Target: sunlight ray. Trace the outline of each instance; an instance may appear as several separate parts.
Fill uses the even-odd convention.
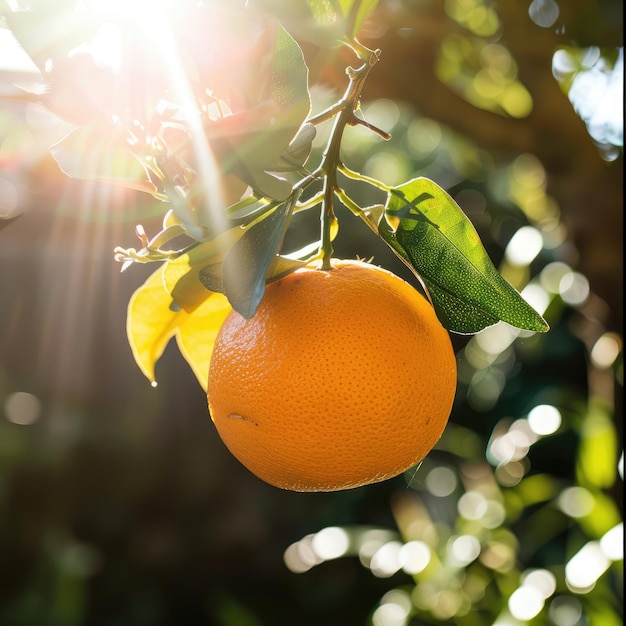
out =
[[[225,201],[219,168],[205,132],[202,119],[202,114],[195,97],[178,50],[174,34],[171,29],[173,5],[164,0],[157,2],[145,0],[91,0],[90,7],[95,14],[113,18],[122,23],[128,20],[136,25],[144,36],[151,53],[158,58],[153,62],[163,68],[166,74],[168,87],[172,90],[175,102],[181,106],[185,121],[189,129],[192,153],[202,189],[201,206],[197,207],[194,218],[198,223],[184,224],[190,227],[193,235],[200,238],[209,230],[221,231],[226,228],[224,213]],[[97,47],[93,52],[100,56],[107,55],[109,64],[114,65],[119,62],[120,40],[106,32],[93,44]],[[189,218],[192,212],[187,210],[184,217]],[[111,50],[106,50],[107,41]]]
[[[218,165],[204,130],[200,111],[177,51],[174,40],[163,15],[157,19],[152,20],[150,26],[154,38],[160,45],[159,49],[175,93],[182,104],[187,123],[190,130],[194,160],[198,164],[203,193],[203,205],[200,209],[200,220],[202,225],[208,226],[217,232],[221,232],[226,229],[224,208],[225,202]]]

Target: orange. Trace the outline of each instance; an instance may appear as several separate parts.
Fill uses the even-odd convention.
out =
[[[234,311],[227,317],[217,336],[210,364],[208,383],[209,411],[222,440],[238,460],[261,479],[280,488],[298,491],[332,491],[357,487],[394,477],[422,460],[441,437],[451,412],[456,388],[456,361],[450,338],[428,301],[413,287],[389,271],[361,261],[332,260],[333,270],[325,271],[308,266],[268,285],[256,314],[249,320]]]

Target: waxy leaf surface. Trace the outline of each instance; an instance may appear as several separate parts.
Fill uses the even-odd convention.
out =
[[[502,320],[518,328],[541,332],[548,331],[548,326],[543,319],[499,273],[490,260],[472,224],[452,198],[435,183],[425,178],[418,178],[390,190],[385,209],[386,218],[379,221],[379,234],[420,277],[428,291],[440,320],[449,330],[464,334],[475,333]]]

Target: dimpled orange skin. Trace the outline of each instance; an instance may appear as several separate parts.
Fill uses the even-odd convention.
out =
[[[270,284],[256,313],[250,320],[233,311],[225,321],[217,337],[209,369],[208,396],[210,413],[220,436],[233,455],[258,477],[276,487],[297,491],[332,491],[353,488],[395,477],[423,459],[441,437],[449,417],[456,389],[456,360],[450,339],[427,300],[405,281],[384,269],[359,261],[332,260],[334,269],[327,271],[306,267]]]

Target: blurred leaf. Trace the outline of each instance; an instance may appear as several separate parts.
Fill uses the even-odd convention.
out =
[[[467,428],[449,422],[436,446],[437,450],[445,451],[455,455],[460,458],[471,459],[478,458],[483,448],[483,443],[480,437],[475,433]]]
[[[300,41],[308,41],[321,48],[335,48],[344,33],[342,20],[337,18],[337,0],[307,0],[303,2],[286,2],[282,0],[248,0],[251,4],[264,13],[277,17],[290,33]]]
[[[552,500],[560,491],[561,486],[556,478],[548,474],[538,474],[533,476],[529,476],[523,479],[514,489],[520,498],[525,507],[529,507],[541,502]]]
[[[278,206],[267,216],[247,229],[245,233],[231,248],[225,257],[222,269],[222,278],[224,291],[234,309],[248,319],[253,316],[264,294],[267,271],[271,262],[276,256],[282,243],[283,237],[298,196],[294,194],[290,200]]]
[[[586,611],[585,622],[591,626],[623,626],[624,622],[623,617],[615,606],[616,599],[608,592],[605,601],[589,603]]]
[[[583,423],[580,433],[581,440],[577,465],[577,472],[580,484],[585,487],[610,488],[616,480],[617,464],[617,438],[614,426],[610,417],[604,409],[596,403],[591,405]]]
[[[127,335],[133,355],[140,369],[151,382],[155,381],[154,367],[173,335],[179,335],[177,339],[181,352],[192,368],[198,379],[203,386],[208,372],[208,363],[215,336],[230,308],[222,295],[206,291],[205,301],[189,313],[181,309],[172,310],[172,297],[164,286],[162,268],[158,268],[134,293],[129,302],[127,316]]]
[[[337,16],[337,2],[330,0],[305,0],[315,20],[320,23],[327,23],[331,21],[335,21]]]
[[[270,85],[272,98],[278,103],[283,111],[294,117],[291,121],[296,131],[305,120],[310,108],[310,98],[308,88],[308,71],[301,48],[289,33],[283,27],[278,28],[272,64],[272,76]]]
[[[614,501],[609,497],[597,489],[592,493],[594,500],[594,505],[592,511],[587,515],[577,519],[578,523],[588,536],[594,539],[599,539],[608,531],[622,521],[621,514]]]
[[[121,135],[114,126],[106,129],[98,125],[88,125],[75,130],[51,147],[51,153],[63,172],[69,176],[80,179],[93,180],[119,185],[131,189],[147,192],[160,199],[166,199],[158,193],[156,186],[151,182],[145,169],[126,144],[126,135]]]
[[[48,5],[40,5],[39,10],[19,11],[17,12],[2,10],[8,26],[17,40],[42,73],[46,72],[46,65],[49,60],[66,56],[69,52],[88,41],[97,33],[101,26],[93,19],[73,11],[73,7],[67,7],[63,11],[56,2]]]
[[[342,27],[341,35],[351,38],[355,36],[363,22],[374,9],[378,3],[378,0],[306,0],[317,23],[321,25],[334,24],[339,23]]]
[[[263,626],[261,620],[257,617],[237,599],[222,592],[217,602],[214,611],[218,617],[215,623],[219,626]]]
[[[378,0],[338,0],[340,6],[343,12],[344,17],[347,19],[350,31],[345,33],[347,37],[352,37],[356,36],[365,19],[371,14],[378,4]]]
[[[542,318],[499,273],[490,260],[473,226],[452,198],[435,183],[425,178],[417,178],[390,191],[386,206],[386,219],[380,219],[378,226],[380,235],[419,275],[429,292],[438,315],[443,323],[449,330],[460,333],[475,333],[501,320],[519,328],[540,332],[548,331],[548,326]]]
[[[278,27],[272,60],[269,92],[270,100],[258,103],[248,112],[224,118],[213,126],[221,127],[226,136],[233,139],[232,143],[237,162],[233,170],[256,191],[256,195],[283,201],[290,195],[292,186],[286,179],[276,174],[276,170],[285,168],[280,156],[287,153],[310,111],[310,98],[308,90],[308,72],[300,47],[284,28]],[[233,135],[230,131],[237,126],[240,130]],[[305,130],[305,136],[311,134]]]

